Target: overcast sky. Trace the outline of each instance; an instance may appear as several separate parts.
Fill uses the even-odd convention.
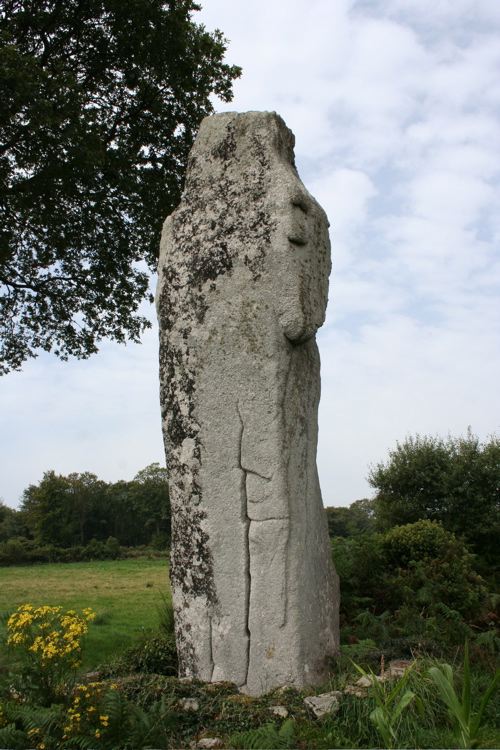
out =
[[[390,448],[410,434],[464,434],[468,426],[483,439],[500,431],[498,395],[500,380],[500,213],[500,1],[480,0],[205,0],[203,12],[195,15],[210,29],[221,28],[230,41],[227,59],[244,67],[232,104],[217,109],[278,111],[295,134],[298,170],[309,191],[324,205],[331,222],[333,267],[327,320],[318,338],[323,363],[318,466],[326,505],[344,505],[371,494],[366,478],[370,465],[386,458]],[[103,345],[100,353],[87,361],[62,363],[46,354],[0,381],[1,446],[0,498],[15,507],[26,485],[39,481],[48,468],[64,474],[89,470],[106,480],[128,479],[149,463],[164,460],[159,417],[156,330],[152,330],[140,345]]]

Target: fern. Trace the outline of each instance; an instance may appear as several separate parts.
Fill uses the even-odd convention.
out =
[[[150,706],[148,710],[135,706],[131,706],[132,711],[130,715],[132,728],[128,736],[128,745],[132,748],[136,748],[164,746],[166,744],[168,732],[174,729],[178,718],[176,714],[171,711],[172,704],[163,697],[161,700],[154,703]]]
[[[108,716],[109,724],[106,734],[105,744],[113,748],[122,747],[124,743],[123,740],[127,736],[130,726],[130,719],[131,709],[130,705],[124,696],[117,690],[110,690],[104,696],[101,704],[100,711]]]
[[[16,729],[14,722],[0,729],[0,748],[9,748],[9,750],[26,750],[28,740],[26,732]]]
[[[0,730],[0,747],[12,749],[31,747],[36,743],[28,733],[32,730],[38,730],[40,736],[60,736],[60,728],[64,714],[63,706],[53,706],[49,708],[38,706],[34,707],[10,703],[5,705],[5,714],[9,724]]]
[[[478,635],[475,639],[475,643],[476,645],[486,649],[489,653],[493,655],[500,652],[500,639],[497,634],[495,630],[490,630],[482,633]]]
[[[70,740],[68,745],[64,744],[60,747],[71,747],[72,749],[76,747],[82,750],[92,750],[96,745],[96,739],[94,736],[84,735],[73,735]]]
[[[38,728],[42,730],[44,734],[52,734],[58,730],[62,723],[65,711],[62,706],[55,705],[48,708],[42,707],[19,706],[17,712],[18,717],[20,718],[26,730]]]
[[[232,735],[229,743],[231,747],[247,750],[278,750],[281,748],[290,748],[294,747],[295,741],[295,729],[293,719],[287,719],[278,730],[274,724],[268,724],[253,730]]]

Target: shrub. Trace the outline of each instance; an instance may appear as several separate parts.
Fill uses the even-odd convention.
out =
[[[32,545],[29,540],[24,537],[14,537],[6,541],[0,543],[0,565],[6,565],[23,563],[28,559],[30,552],[30,548]]]
[[[448,614],[452,611],[457,612],[464,618],[477,617],[485,603],[487,592],[483,579],[473,569],[473,558],[463,543],[437,523],[426,520],[422,520],[415,523],[393,528],[383,536],[382,547],[388,566],[388,604],[391,609],[397,609],[404,606],[418,608],[421,614]]]
[[[487,597],[487,591],[483,580],[473,568],[473,558],[462,541],[436,523],[426,520],[393,528],[384,534],[370,534],[345,539],[335,538],[332,543],[334,561],[341,580],[341,632],[345,641],[352,642],[357,638],[374,638],[385,649],[392,640],[397,639],[401,650],[406,652],[416,647],[435,653],[441,653],[443,648],[458,644],[472,633],[468,623],[480,624]]]
[[[51,544],[38,545],[35,541],[20,537],[0,543],[0,566],[43,563],[76,562],[94,560],[118,559],[124,556],[129,556],[127,548],[122,548],[114,537],[109,537],[105,543],[94,539],[86,546],[59,547]],[[145,547],[135,556],[142,556],[146,554]],[[158,556],[162,555],[157,551]]]
[[[332,549],[335,566],[341,582],[341,619],[344,625],[352,621],[359,612],[365,609],[374,609],[378,611],[384,611],[379,606],[385,594],[385,561],[381,541],[381,535],[375,534],[367,534],[359,537],[343,538],[336,537],[332,541]]]
[[[391,565],[399,567],[408,566],[409,562],[440,558],[447,554],[451,549],[454,551],[458,550],[461,555],[466,551],[463,545],[458,543],[454,535],[446,531],[440,524],[427,520],[421,520],[414,523],[394,527],[383,536],[383,549],[387,560]]]
[[[61,688],[62,681],[75,671],[80,664],[81,654],[81,640],[88,630],[88,623],[96,617],[91,609],[86,609],[80,614],[73,610],[64,611],[59,606],[46,606],[34,607],[30,604],[22,604],[7,620],[7,645],[19,652],[23,663],[23,675],[27,680],[24,686],[31,685],[44,701],[50,702]]]
[[[116,675],[123,675],[139,673],[146,674],[157,674],[173,676],[177,674],[177,654],[174,639],[161,633],[146,635],[137,643],[124,652],[109,668],[109,674]]]
[[[106,541],[107,553],[111,559],[118,559],[121,555],[121,549],[120,544],[117,538],[110,535]]]

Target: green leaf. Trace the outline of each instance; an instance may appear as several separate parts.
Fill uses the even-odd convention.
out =
[[[387,748],[392,748],[396,739],[394,732],[390,726],[383,708],[377,706],[370,714],[370,718],[376,727],[384,742]]]
[[[477,714],[472,723],[471,733],[471,737],[475,739],[481,724],[484,712],[493,694],[497,688],[500,681],[500,670],[497,670],[493,678],[493,679],[482,698]]]
[[[286,719],[283,723],[279,731],[279,736],[286,740],[293,740],[295,731],[294,726],[294,721],[291,719]]]
[[[409,690],[404,693],[399,702],[392,716],[392,723],[395,723],[405,708],[412,702],[416,695],[411,691]]]
[[[468,725],[470,720],[471,704],[471,683],[468,640],[467,642],[466,640],[464,650],[463,678],[462,695],[462,705],[464,720]]]

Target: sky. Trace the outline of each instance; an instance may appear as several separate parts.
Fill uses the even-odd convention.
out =
[[[500,431],[499,403],[500,353],[500,3],[488,0],[255,0],[202,0],[203,10],[194,16],[211,30],[219,27],[229,40],[227,61],[243,66],[243,77],[234,84],[234,100],[228,105],[216,102],[216,111],[277,110],[295,134],[297,168],[307,188],[322,204],[330,218],[333,263],[327,319],[318,336],[322,365],[318,467],[325,505],[345,505],[374,493],[367,481],[369,470],[409,435],[464,435],[469,427],[483,440]],[[9,374],[0,380],[0,499],[15,508],[28,484],[39,482],[47,469],[62,473],[90,471],[107,481],[130,479],[150,462],[164,462],[158,398],[157,331],[153,328],[138,346],[104,343],[99,354],[88,360],[63,363],[45,354],[26,364],[22,372]]]

